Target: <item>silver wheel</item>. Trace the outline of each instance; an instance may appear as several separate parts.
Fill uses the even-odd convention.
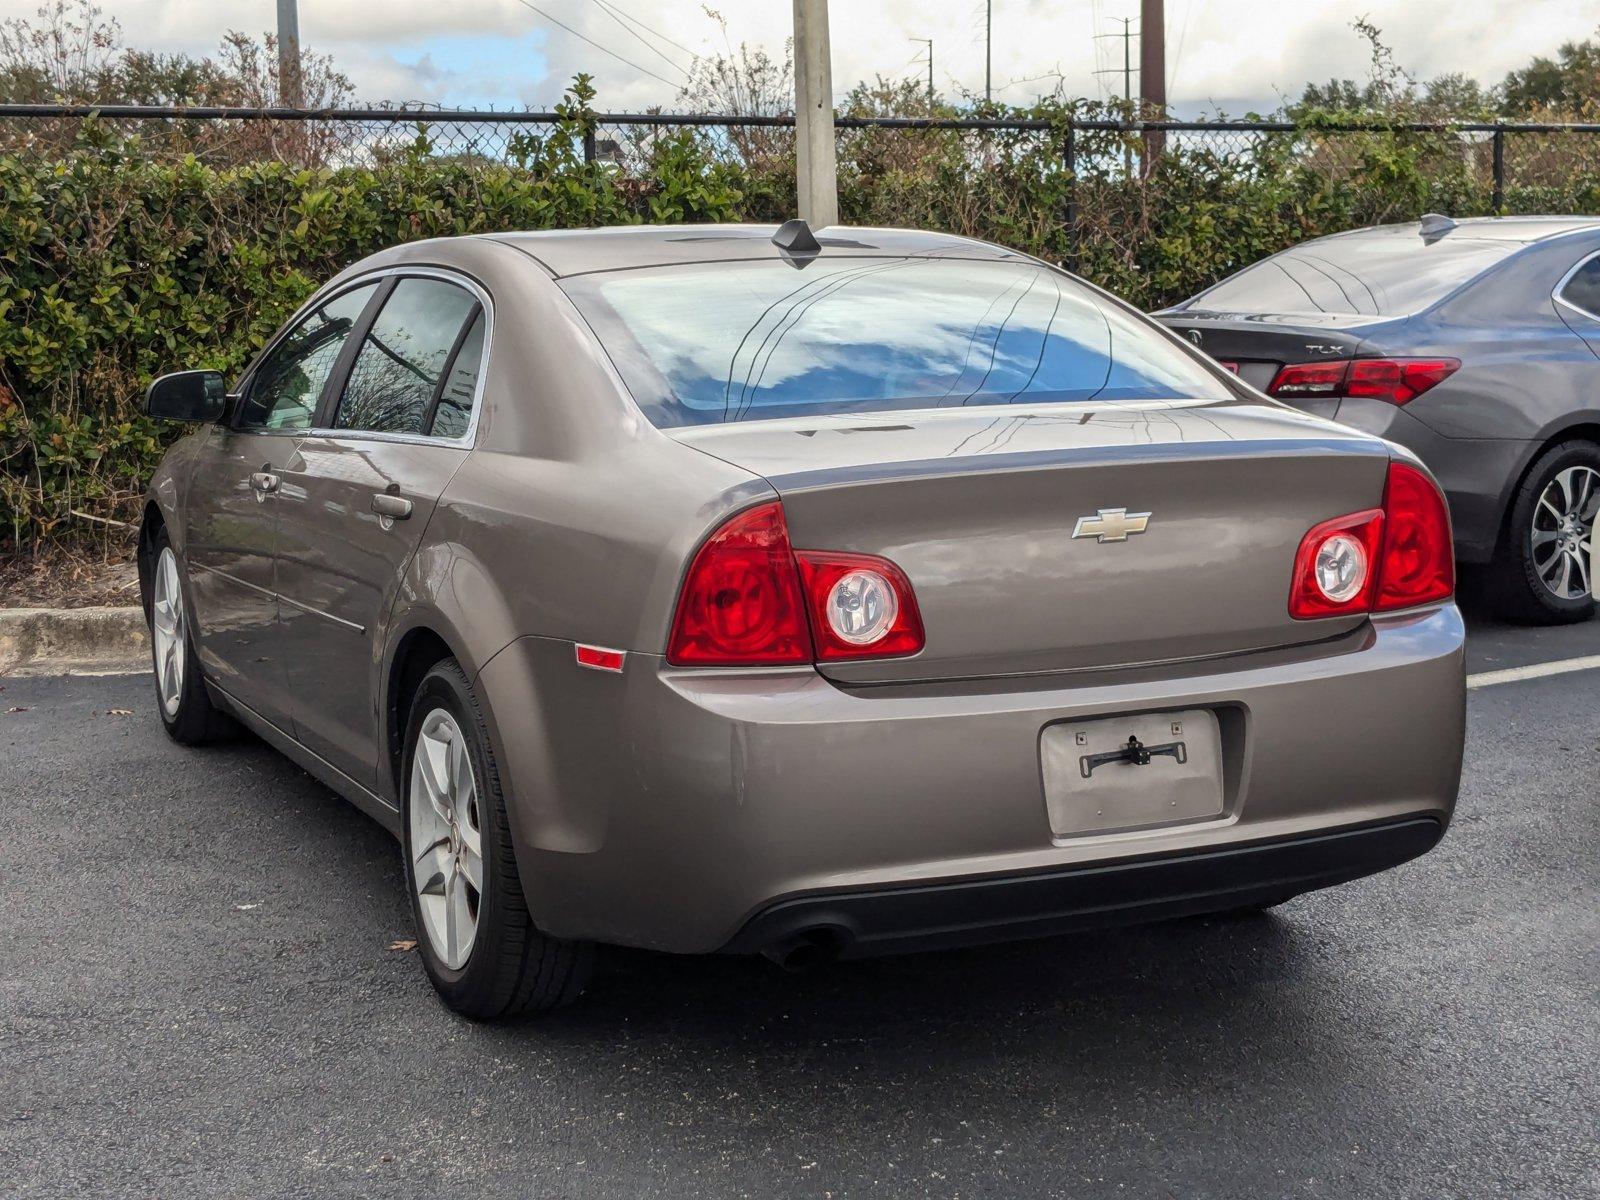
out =
[[[187,640],[186,619],[180,586],[178,563],[169,545],[162,549],[155,568],[151,621],[155,669],[159,699],[167,718],[175,718],[182,700],[186,672]]]
[[[484,895],[482,818],[467,742],[454,717],[444,708],[435,708],[422,720],[413,755],[408,798],[413,878],[425,933],[437,957],[452,970],[460,969],[471,955]]]
[[[1557,473],[1542,492],[1535,508],[1531,530],[1531,549],[1535,570],[1546,589],[1561,599],[1580,600],[1591,595],[1590,558],[1597,510],[1600,506],[1600,473],[1588,466],[1572,466]]]

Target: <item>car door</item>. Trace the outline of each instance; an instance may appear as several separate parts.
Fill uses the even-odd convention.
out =
[[[375,787],[386,622],[397,590],[442,491],[470,450],[481,360],[488,331],[487,299],[473,283],[438,273],[407,273],[387,277],[372,313],[346,352],[341,385],[312,430],[285,461],[277,500],[282,514],[277,559],[280,637],[294,697],[294,734],[303,745],[364,787]]]
[[[228,420],[211,427],[193,465],[185,514],[185,552],[196,650],[204,673],[215,684],[274,724],[289,728],[288,682],[278,637],[275,559],[278,530],[277,475],[310,427],[346,341],[377,288],[371,285],[342,293],[308,313],[280,336],[246,379]]]

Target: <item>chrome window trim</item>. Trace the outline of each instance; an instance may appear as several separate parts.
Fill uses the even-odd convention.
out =
[[[272,429],[242,424],[232,426],[238,431],[261,435],[441,446],[470,450],[475,448],[493,347],[494,321],[493,301],[485,288],[469,276],[451,269],[428,266],[399,265],[362,273],[314,295],[289,319],[256,359],[258,364],[315,309],[345,293],[393,276],[437,278],[462,287],[473,295],[482,309],[485,322],[484,342],[468,426],[460,437],[450,438],[421,434],[402,434],[318,426],[298,429]],[[255,367],[241,384],[237,394],[242,400],[253,382],[255,371]]]
[[[1600,321],[1600,314],[1585,308],[1568,299],[1562,294],[1573,277],[1588,264],[1600,258],[1600,250],[1595,250],[1581,259],[1565,272],[1552,291],[1552,298],[1556,304],[1566,307],[1592,320]]]

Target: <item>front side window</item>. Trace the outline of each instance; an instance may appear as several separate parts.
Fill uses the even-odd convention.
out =
[[[467,322],[479,309],[474,295],[462,287],[436,278],[401,277],[382,306],[355,359],[333,422],[334,428],[398,434],[428,433],[436,400],[448,384],[447,369],[460,346]],[[466,403],[470,413],[470,391]]]
[[[659,267],[572,277],[563,284],[610,354],[632,395],[653,423],[665,427],[804,415],[1025,403],[1232,398],[1226,387],[1179,346],[1062,273],[1041,264],[927,258],[815,260],[800,270],[780,260]]]
[[[1582,264],[1567,281],[1560,293],[1563,300],[1600,320],[1600,255]]]
[[[239,421],[243,426],[273,430],[303,430],[311,427],[323,391],[345,343],[365,307],[376,291],[376,282],[344,292],[317,308],[284,337],[260,363],[250,383]]]

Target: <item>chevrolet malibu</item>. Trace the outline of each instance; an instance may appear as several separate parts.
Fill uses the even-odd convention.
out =
[[[786,224],[506,234],[412,243],[357,262],[316,293],[230,387],[214,371],[177,372],[150,386],[150,413],[196,423],[157,470],[143,517],[140,560],[162,722],[178,743],[203,743],[242,723],[399,837],[424,968],[447,1004],[476,1019],[551,1007],[582,990],[597,942],[684,952],[762,953],[784,964],[1056,933],[1074,928],[1263,907],[1420,856],[1443,836],[1457,794],[1464,726],[1463,625],[1454,603],[1450,521],[1438,487],[1407,450],[1269,400],[1136,311],[1044,262],[953,235]]]

